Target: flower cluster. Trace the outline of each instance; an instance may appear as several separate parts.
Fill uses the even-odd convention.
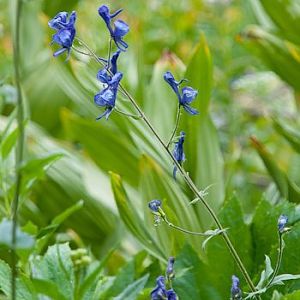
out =
[[[190,107],[190,103],[195,99],[198,93],[198,92],[191,87],[183,87],[180,94],[179,88],[180,84],[185,81],[187,79],[183,79],[178,82],[175,79],[171,72],[167,71],[164,75],[164,77],[165,81],[169,84],[177,96],[178,97],[179,105],[183,107],[186,112],[192,115],[195,115],[199,113],[195,108]]]
[[[75,37],[76,31],[75,29],[76,13],[77,12],[73,11],[68,18],[68,13],[66,12],[61,12],[56,15],[53,19],[48,22],[49,27],[56,30],[56,33],[52,36],[52,40],[51,44],[55,43],[61,46],[63,48],[61,48],[55,52],[54,52],[53,56],[56,57],[66,51],[68,52],[68,54],[67,58],[69,57],[71,48]]]
[[[185,160],[185,156],[183,148],[183,144],[185,139],[185,132],[181,131],[180,134],[180,136],[177,142],[175,142],[175,146],[174,148],[173,155],[177,162],[181,165]],[[175,164],[174,166],[173,173],[173,177],[176,179],[177,166]]]
[[[120,20],[119,19],[114,22],[114,28],[112,28],[111,23],[112,23],[112,19],[122,12],[122,9],[117,10],[115,13],[111,14],[110,13],[109,9],[106,5],[102,5],[98,10],[99,15],[100,15],[106,24],[107,27],[113,40],[118,48],[122,51],[126,51],[127,47],[128,49],[128,45],[124,40],[123,42],[123,38],[129,31],[129,27],[124,21]]]
[[[161,276],[157,277],[156,281],[156,285],[154,289],[151,292],[151,300],[177,300],[177,296],[175,292],[172,288],[168,289],[167,290],[166,285],[166,277],[168,282],[171,287],[171,280],[175,277],[173,267],[175,261],[175,257],[170,257],[168,261],[168,264],[166,272],[166,276],[167,277]]]

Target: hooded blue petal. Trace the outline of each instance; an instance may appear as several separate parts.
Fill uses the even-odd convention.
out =
[[[231,295],[232,299],[234,299],[238,300],[242,299],[242,292],[240,288],[240,285],[239,278],[234,275],[232,277]]]
[[[158,212],[158,211],[161,206],[161,202],[162,201],[155,199],[153,200],[148,203],[148,207],[154,212]]]
[[[64,28],[65,25],[66,27],[68,14],[67,12],[59,12],[55,17],[48,22],[48,26],[53,29],[58,30],[62,28]]]
[[[285,215],[280,215],[279,219],[278,220],[278,231],[281,233],[283,233],[286,225],[288,221],[288,217]]]
[[[173,151],[173,155],[174,157],[180,165],[185,161],[185,156],[183,148],[183,144],[185,139],[185,132],[181,131],[183,132],[180,132],[180,137],[178,141],[176,143],[175,141],[175,146]],[[173,173],[173,177],[176,179],[177,166],[175,164],[174,166]]]
[[[190,104],[196,97],[198,93],[198,91],[190,87],[185,87],[183,88],[182,89],[182,93],[181,104]]]
[[[159,276],[156,281],[156,287],[152,290],[150,296],[151,294],[151,300],[161,300],[166,299],[167,295],[167,293],[165,285],[165,278],[163,276]]]
[[[178,83],[175,79],[172,73],[168,71],[164,74],[164,79],[171,87],[176,94],[180,102],[181,98],[180,93],[178,87]]]

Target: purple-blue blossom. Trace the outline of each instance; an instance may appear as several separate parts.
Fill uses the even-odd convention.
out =
[[[240,282],[238,277],[234,275],[232,277],[231,295],[231,299],[234,300],[238,300],[242,299],[242,292],[240,288]]]
[[[148,207],[149,207],[151,211],[155,212],[159,212],[158,211],[161,206],[161,202],[162,201],[155,199],[153,200],[148,203]]]
[[[68,55],[67,58],[69,57],[71,49],[76,33],[75,25],[76,19],[76,13],[77,12],[73,11],[68,18],[68,13],[66,12],[61,12],[56,15],[53,19],[48,22],[49,27],[56,30],[56,33],[52,36],[52,40],[51,44],[55,43],[61,46],[61,48],[55,52],[54,52],[53,56],[56,57],[61,54],[67,51]]]
[[[156,286],[151,292],[150,297],[151,295],[151,300],[177,300],[177,296],[174,290],[172,289],[167,290],[165,284],[165,280],[164,276],[159,276],[156,280]]]
[[[121,72],[117,72],[116,74],[112,76],[111,81],[110,79],[107,83],[107,87],[94,96],[94,101],[96,105],[103,107],[105,107],[105,111],[96,119],[98,120],[104,117],[107,119],[105,120],[107,120],[113,110],[114,109],[117,95],[118,88],[121,78],[122,80],[123,75]]]
[[[180,93],[179,86],[180,86],[182,82],[186,81],[186,79],[183,79],[179,81],[176,81],[172,73],[168,71],[163,75],[165,80],[170,86],[173,90],[177,96],[179,103],[179,105],[183,107],[185,111],[192,115],[195,115],[199,113],[198,111],[190,106],[191,102],[195,99],[198,93],[197,90],[196,90],[191,87],[183,87]]]
[[[285,215],[280,215],[279,219],[278,220],[278,231],[281,233],[283,233],[285,229],[285,227],[288,221],[288,217]]]
[[[172,279],[175,277],[174,268],[175,258],[173,257],[169,257],[166,271],[167,278]]]
[[[112,80],[112,76],[116,74],[118,72],[117,63],[118,58],[121,52],[120,50],[117,50],[112,56],[110,60],[110,61],[109,65],[106,59],[106,65],[103,69],[99,70],[97,74],[97,78],[100,82],[108,84]]]
[[[185,160],[185,156],[183,148],[183,144],[185,139],[185,132],[181,131],[180,134],[180,136],[177,142],[175,142],[175,146],[173,151],[173,155],[177,162],[181,165]],[[176,179],[177,166],[175,164],[174,166],[173,173],[173,177]]]
[[[127,47],[128,49],[128,45],[123,39],[123,37],[129,32],[129,28],[128,24],[123,21],[119,19],[113,22],[114,26],[113,28],[111,24],[112,23],[112,19],[122,12],[122,9],[117,10],[115,13],[111,14],[109,8],[105,5],[103,5],[99,7],[98,12],[101,17],[104,21],[110,33],[111,37],[115,43],[118,48],[122,51],[126,51]]]

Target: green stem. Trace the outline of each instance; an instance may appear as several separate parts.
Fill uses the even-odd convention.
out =
[[[222,231],[222,236],[224,240],[226,245],[244,277],[248,285],[252,292],[257,291],[247,271],[234,247],[227,233],[223,227],[217,216],[213,210],[210,206],[205,200],[203,196],[194,183],[190,178],[188,174],[178,162],[172,154],[170,150],[164,142],[144,113],[135,100],[123,86],[122,84],[119,84],[119,88],[123,93],[127,97],[148,127],[155,137],[159,143],[165,150],[182,175],[185,181],[191,190],[197,198],[199,198],[216,224],[219,230]],[[77,40],[81,42],[93,55],[98,62],[103,66],[103,62],[99,60],[95,53],[83,42],[77,38]],[[256,295],[257,299],[261,299],[260,295]]]
[[[22,177],[20,169],[21,164],[23,159],[24,137],[24,111],[21,87],[20,68],[20,23],[22,7],[22,0],[17,0],[16,5],[16,15],[15,34],[13,42],[14,69],[15,77],[15,81],[17,92],[17,102],[18,106],[17,117],[17,123],[19,131],[17,146],[15,170],[16,174],[16,182],[14,196],[11,209],[12,219],[13,224],[12,227],[12,267],[11,286],[11,290],[12,300],[16,300],[16,279],[18,274],[17,269],[16,241],[16,234],[18,219],[18,210]]]
[[[162,216],[161,216],[163,220],[167,223],[167,225],[175,229],[184,233],[190,234],[193,235],[206,236],[210,236],[213,234],[198,232],[196,232],[185,229],[175,225],[169,221],[168,220],[166,216],[164,215]]]
[[[178,128],[179,123],[180,119],[181,111],[181,107],[182,106],[178,105],[176,117],[175,127],[174,128],[170,138],[167,144],[167,148],[169,148],[170,144],[171,144],[174,137]]]
[[[114,109],[117,113],[130,117],[134,119],[141,119],[141,116],[132,114],[126,112],[122,112],[124,111],[118,109],[115,107]]]
[[[283,239],[283,234],[279,232],[278,233],[279,245],[277,261],[276,264],[275,269],[268,283],[265,287],[267,289],[272,283],[275,277],[277,276],[279,269],[280,268],[282,259],[284,246]]]

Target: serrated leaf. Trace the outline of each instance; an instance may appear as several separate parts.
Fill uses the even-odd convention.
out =
[[[46,253],[43,257],[36,256],[31,260],[32,278],[46,281],[50,281],[58,287],[58,291],[67,299],[72,299],[73,295],[74,283],[74,270],[70,255],[71,254],[71,250],[68,244],[57,244],[49,247]]]
[[[54,282],[50,281],[43,280],[39,279],[32,279],[32,283],[37,293],[40,294],[50,297],[52,299],[56,299],[67,300],[71,298],[67,298],[59,291],[59,287]]]

